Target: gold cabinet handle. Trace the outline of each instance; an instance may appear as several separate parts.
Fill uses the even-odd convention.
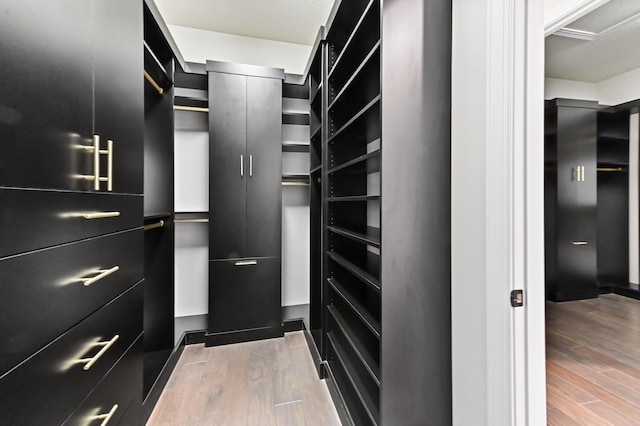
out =
[[[120,212],[96,212],[94,213],[82,213],[80,216],[87,220],[99,219],[106,218],[111,218],[120,216]]]
[[[577,246],[580,245],[586,245],[588,244],[587,241],[573,241],[572,244]]]
[[[94,147],[93,151],[94,157],[94,179],[93,177],[94,185],[94,190],[99,191],[100,189],[100,139],[99,135],[94,135]]]
[[[114,150],[113,146],[114,144],[112,140],[108,140],[107,145],[108,170],[107,171],[107,191],[113,191],[113,156]]]
[[[119,335],[115,335],[111,340],[103,342],[99,342],[94,345],[99,346],[103,346],[101,350],[93,357],[89,358],[84,358],[77,361],[81,363],[85,363],[83,369],[86,371],[90,369],[115,343],[119,339]]]
[[[249,260],[247,261],[239,261],[235,262],[235,266],[246,266],[257,265],[257,260]]]
[[[80,279],[81,281],[85,281],[83,285],[87,287],[95,283],[116,272],[119,270],[119,266],[114,266],[113,268],[105,270],[98,270],[99,274],[91,278],[84,278]]]
[[[118,408],[118,404],[115,404],[108,413],[94,416],[95,417],[91,417],[92,420],[103,420],[100,424],[100,426],[106,426],[109,422],[116,412]]]

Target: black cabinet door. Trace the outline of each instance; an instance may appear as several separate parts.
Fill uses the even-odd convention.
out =
[[[0,94],[0,181],[1,186],[87,190],[93,184],[76,176],[82,174],[90,174],[92,169],[91,154],[77,146],[91,144],[93,103],[92,88],[92,42],[91,0],[65,0],[46,2],[0,0],[0,7]]]
[[[144,120],[143,89],[143,48],[142,6],[139,2],[128,0],[93,0],[94,8],[94,59],[95,87],[94,94],[95,134],[100,136],[102,148],[106,149],[108,140],[113,140],[113,192],[142,194],[143,188],[143,124]],[[106,177],[107,167],[107,157],[103,154],[101,167],[102,175]],[[106,190],[106,183],[101,183],[102,190]]]
[[[281,179],[282,175],[281,154],[282,81],[277,79],[254,77],[248,76],[247,81],[247,153],[249,157],[249,174],[247,184],[247,256],[277,257],[281,256]]]
[[[251,329],[279,327],[281,320],[280,280],[281,268],[280,258],[257,258],[226,261],[210,261],[209,333],[227,332]]]
[[[210,167],[210,251],[210,259],[242,258],[246,251],[246,177],[249,172],[248,167],[249,161],[246,155],[247,91],[246,76],[218,73],[209,73]]]

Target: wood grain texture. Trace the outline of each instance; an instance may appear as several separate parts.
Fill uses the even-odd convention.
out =
[[[307,347],[298,344],[305,339],[301,332],[287,333],[283,338],[206,348],[202,345],[191,345],[186,347],[147,424],[151,426],[257,425],[264,426],[341,425],[325,383],[319,379]]]
[[[640,301],[613,294],[606,294],[594,299],[560,303],[547,302],[547,412],[549,425],[640,425]]]

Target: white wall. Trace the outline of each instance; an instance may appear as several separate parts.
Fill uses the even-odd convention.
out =
[[[640,98],[640,68],[633,70],[625,73],[597,83],[598,99],[601,104],[608,105],[615,105]]]
[[[564,98],[586,100],[598,100],[598,88],[596,83],[584,82],[551,78],[545,78],[545,99]]]
[[[311,52],[311,46],[274,41],[234,35],[172,25],[168,25],[169,29],[186,61],[189,62],[204,63],[208,60],[213,60],[236,63],[257,65],[284,69],[286,73],[303,74],[306,65]]]

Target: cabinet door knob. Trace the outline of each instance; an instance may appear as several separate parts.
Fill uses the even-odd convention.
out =
[[[91,420],[102,420],[102,421],[99,426],[106,426],[114,415],[118,408],[119,408],[118,404],[115,404],[108,413],[104,414],[98,415],[91,417]]]
[[[83,369],[86,371],[90,369],[114,344],[119,339],[119,335],[115,335],[113,338],[108,341],[106,341],[95,343],[96,346],[103,346],[97,354],[90,358],[83,358],[78,360],[79,363],[85,363]]]

